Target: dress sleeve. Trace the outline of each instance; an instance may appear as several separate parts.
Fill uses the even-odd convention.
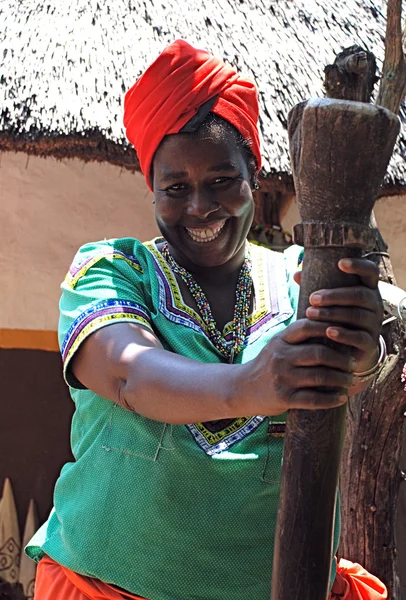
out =
[[[137,246],[143,246],[134,240],[112,240],[83,246],[78,252],[61,286],[60,314],[58,330],[59,341],[62,357],[64,378],[71,387],[85,389],[69,370],[70,361],[81,344],[90,334],[108,325],[126,322],[136,323],[152,331],[150,315],[148,308],[148,282],[145,270],[135,255]]]

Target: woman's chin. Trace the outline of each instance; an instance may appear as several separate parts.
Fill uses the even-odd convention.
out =
[[[227,231],[227,224],[217,237],[211,240],[195,240],[184,227],[181,237],[182,245],[177,247],[181,252],[185,256],[197,266],[206,267],[214,267],[223,265],[233,258],[234,252],[234,244],[230,244],[231,241]]]
[[[235,231],[231,220],[229,218],[217,237],[213,239],[197,239],[197,236],[189,233],[185,227],[180,227],[173,231],[162,231],[163,236],[169,244],[173,256],[181,265],[190,270],[195,266],[203,268],[220,267],[230,262],[237,258],[240,259],[241,249],[245,241],[245,237]],[[241,237],[240,243],[236,243],[237,239]]]

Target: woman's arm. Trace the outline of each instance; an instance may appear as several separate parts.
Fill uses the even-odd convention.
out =
[[[325,335],[327,324],[309,321],[305,319],[292,324],[282,333],[271,340],[257,358],[243,365],[207,364],[183,357],[163,349],[158,339],[143,326],[125,323],[111,325],[92,334],[81,346],[72,360],[71,368],[74,376],[89,389],[129,410],[155,420],[180,424],[260,414],[269,415],[281,414],[289,408],[329,408],[343,403],[346,399],[341,390],[352,386],[351,359],[320,344],[302,344],[302,342]],[[318,392],[310,388],[326,385],[337,389],[330,392]]]
[[[377,289],[378,275],[374,264],[365,260],[340,261],[340,268],[346,272],[358,275],[364,285],[351,288],[321,290],[311,296],[307,317],[290,324],[284,331],[271,339],[256,358],[242,365],[214,364],[202,363],[165,350],[152,332],[142,326],[128,323],[109,325],[92,334],[82,343],[71,363],[72,374],[86,387],[129,410],[155,420],[180,424],[253,415],[278,415],[291,408],[316,409],[332,408],[346,402],[347,393],[353,394],[368,385],[360,382],[352,373],[369,369],[377,361],[377,344],[383,312],[381,299]],[[351,357],[316,341],[324,336],[351,347]]]
[[[124,323],[105,327],[91,335],[81,346],[72,360],[71,369],[74,376],[84,385],[96,393],[119,404],[124,408],[155,420],[177,424],[244,416],[244,411],[236,414],[237,407],[235,401],[238,366],[223,364],[206,364],[184,357],[163,349],[158,339],[148,330],[140,325]]]

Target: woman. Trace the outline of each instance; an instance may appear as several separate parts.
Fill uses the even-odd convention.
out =
[[[27,549],[30,556],[40,561],[35,599],[142,598],[153,600],[268,600],[282,455],[284,414],[288,408],[328,408],[340,405],[367,384],[354,375],[379,369],[378,342],[382,311],[375,266],[366,260],[342,260],[339,266],[345,272],[359,275],[364,286],[323,291],[313,294],[306,319],[295,321],[299,277],[296,272],[301,250],[294,247],[283,255],[246,243],[254,212],[252,190],[257,188],[257,174],[261,164],[257,126],[258,106],[255,86],[209,54],[178,40],[166,49],[126,95],[124,120],[128,137],[138,152],[141,168],[154,195],[156,218],[162,237],[145,245],[131,238],[87,244],[78,253],[62,286],[60,337],[65,376],[77,406],[72,425],[72,446],[76,462],[65,465],[55,488],[55,509]],[[336,576],[333,592],[350,596],[349,587],[366,577],[367,598],[386,598],[383,584],[351,566],[356,572],[353,578]],[[352,347],[352,358],[313,341],[323,335]],[[332,556],[332,584],[337,572]]]

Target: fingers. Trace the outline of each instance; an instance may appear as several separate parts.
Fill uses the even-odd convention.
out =
[[[360,278],[363,285],[371,289],[377,289],[379,277],[379,271],[376,265],[372,261],[362,258],[358,259],[344,258],[337,263],[340,270],[348,274],[358,275]],[[302,275],[302,271],[298,271],[294,273],[293,278],[296,283],[300,285]]]
[[[376,339],[381,325],[381,318],[377,318],[377,314],[366,309],[352,306],[347,308],[336,307],[326,308],[321,308],[309,307],[306,312],[308,318],[339,325],[342,324],[355,329],[367,332]]]
[[[354,259],[346,258],[340,260],[338,264],[341,271],[350,274],[358,275],[364,285],[372,289],[377,288],[379,277],[379,272],[377,266],[373,262],[366,259]]]
[[[305,319],[299,319],[288,326],[279,336],[284,342],[291,344],[299,344],[313,338],[325,337],[327,328],[332,325],[329,323],[324,323],[320,321]]]
[[[340,270],[348,274],[358,275],[360,277],[362,284],[374,290],[377,287],[379,278],[379,271],[375,263],[369,260],[361,258],[358,259],[354,258],[344,258],[337,263]],[[302,273],[302,271],[298,271],[294,273],[293,278],[296,283],[300,285]]]
[[[348,392],[357,382],[353,373],[357,370],[358,365],[349,351],[325,345],[320,340],[327,337],[327,331],[331,329],[331,324],[307,319],[302,319],[291,324],[281,333],[275,336],[263,350],[253,364],[258,373],[255,380],[262,376],[267,379],[266,389],[271,391],[272,405],[270,414],[279,414],[291,408],[313,409],[326,409],[338,406],[346,401]],[[340,328],[339,337],[347,341],[345,328]],[[266,402],[270,402],[268,394]],[[353,349],[353,354],[358,351]]]
[[[299,345],[292,348],[292,355],[291,362],[294,367],[307,367],[322,366],[337,369],[346,372],[351,372],[356,371],[358,364],[352,357],[350,353],[339,351],[323,344],[313,343],[309,343],[304,346]]]
[[[295,382],[295,388],[323,388],[321,387],[348,389],[355,385],[358,381],[352,373],[321,366],[316,366],[318,367],[298,368],[292,370],[292,376]]]
[[[370,354],[377,346],[377,339],[366,331],[352,330],[341,327],[332,326],[326,329],[326,334],[328,338],[332,340],[348,346],[350,346],[359,350],[366,355]]]
[[[373,312],[381,306],[381,296],[377,289],[373,290],[364,286],[353,287],[326,289],[319,290],[311,294],[309,299],[310,303],[313,307],[326,307],[335,305],[344,306],[357,306]]]
[[[330,322],[331,324],[344,325],[350,328],[362,331],[366,331],[373,339],[375,344],[378,338],[383,317],[383,304],[378,289],[370,289],[364,286],[357,286],[352,288],[341,288],[320,290],[312,294],[309,298],[311,305],[306,311],[307,318],[324,322]]]
[[[340,391],[332,391],[329,393],[311,389],[299,389],[293,393],[289,400],[288,407],[290,409],[298,409],[321,410],[334,408],[345,404],[348,399],[347,395]]]

